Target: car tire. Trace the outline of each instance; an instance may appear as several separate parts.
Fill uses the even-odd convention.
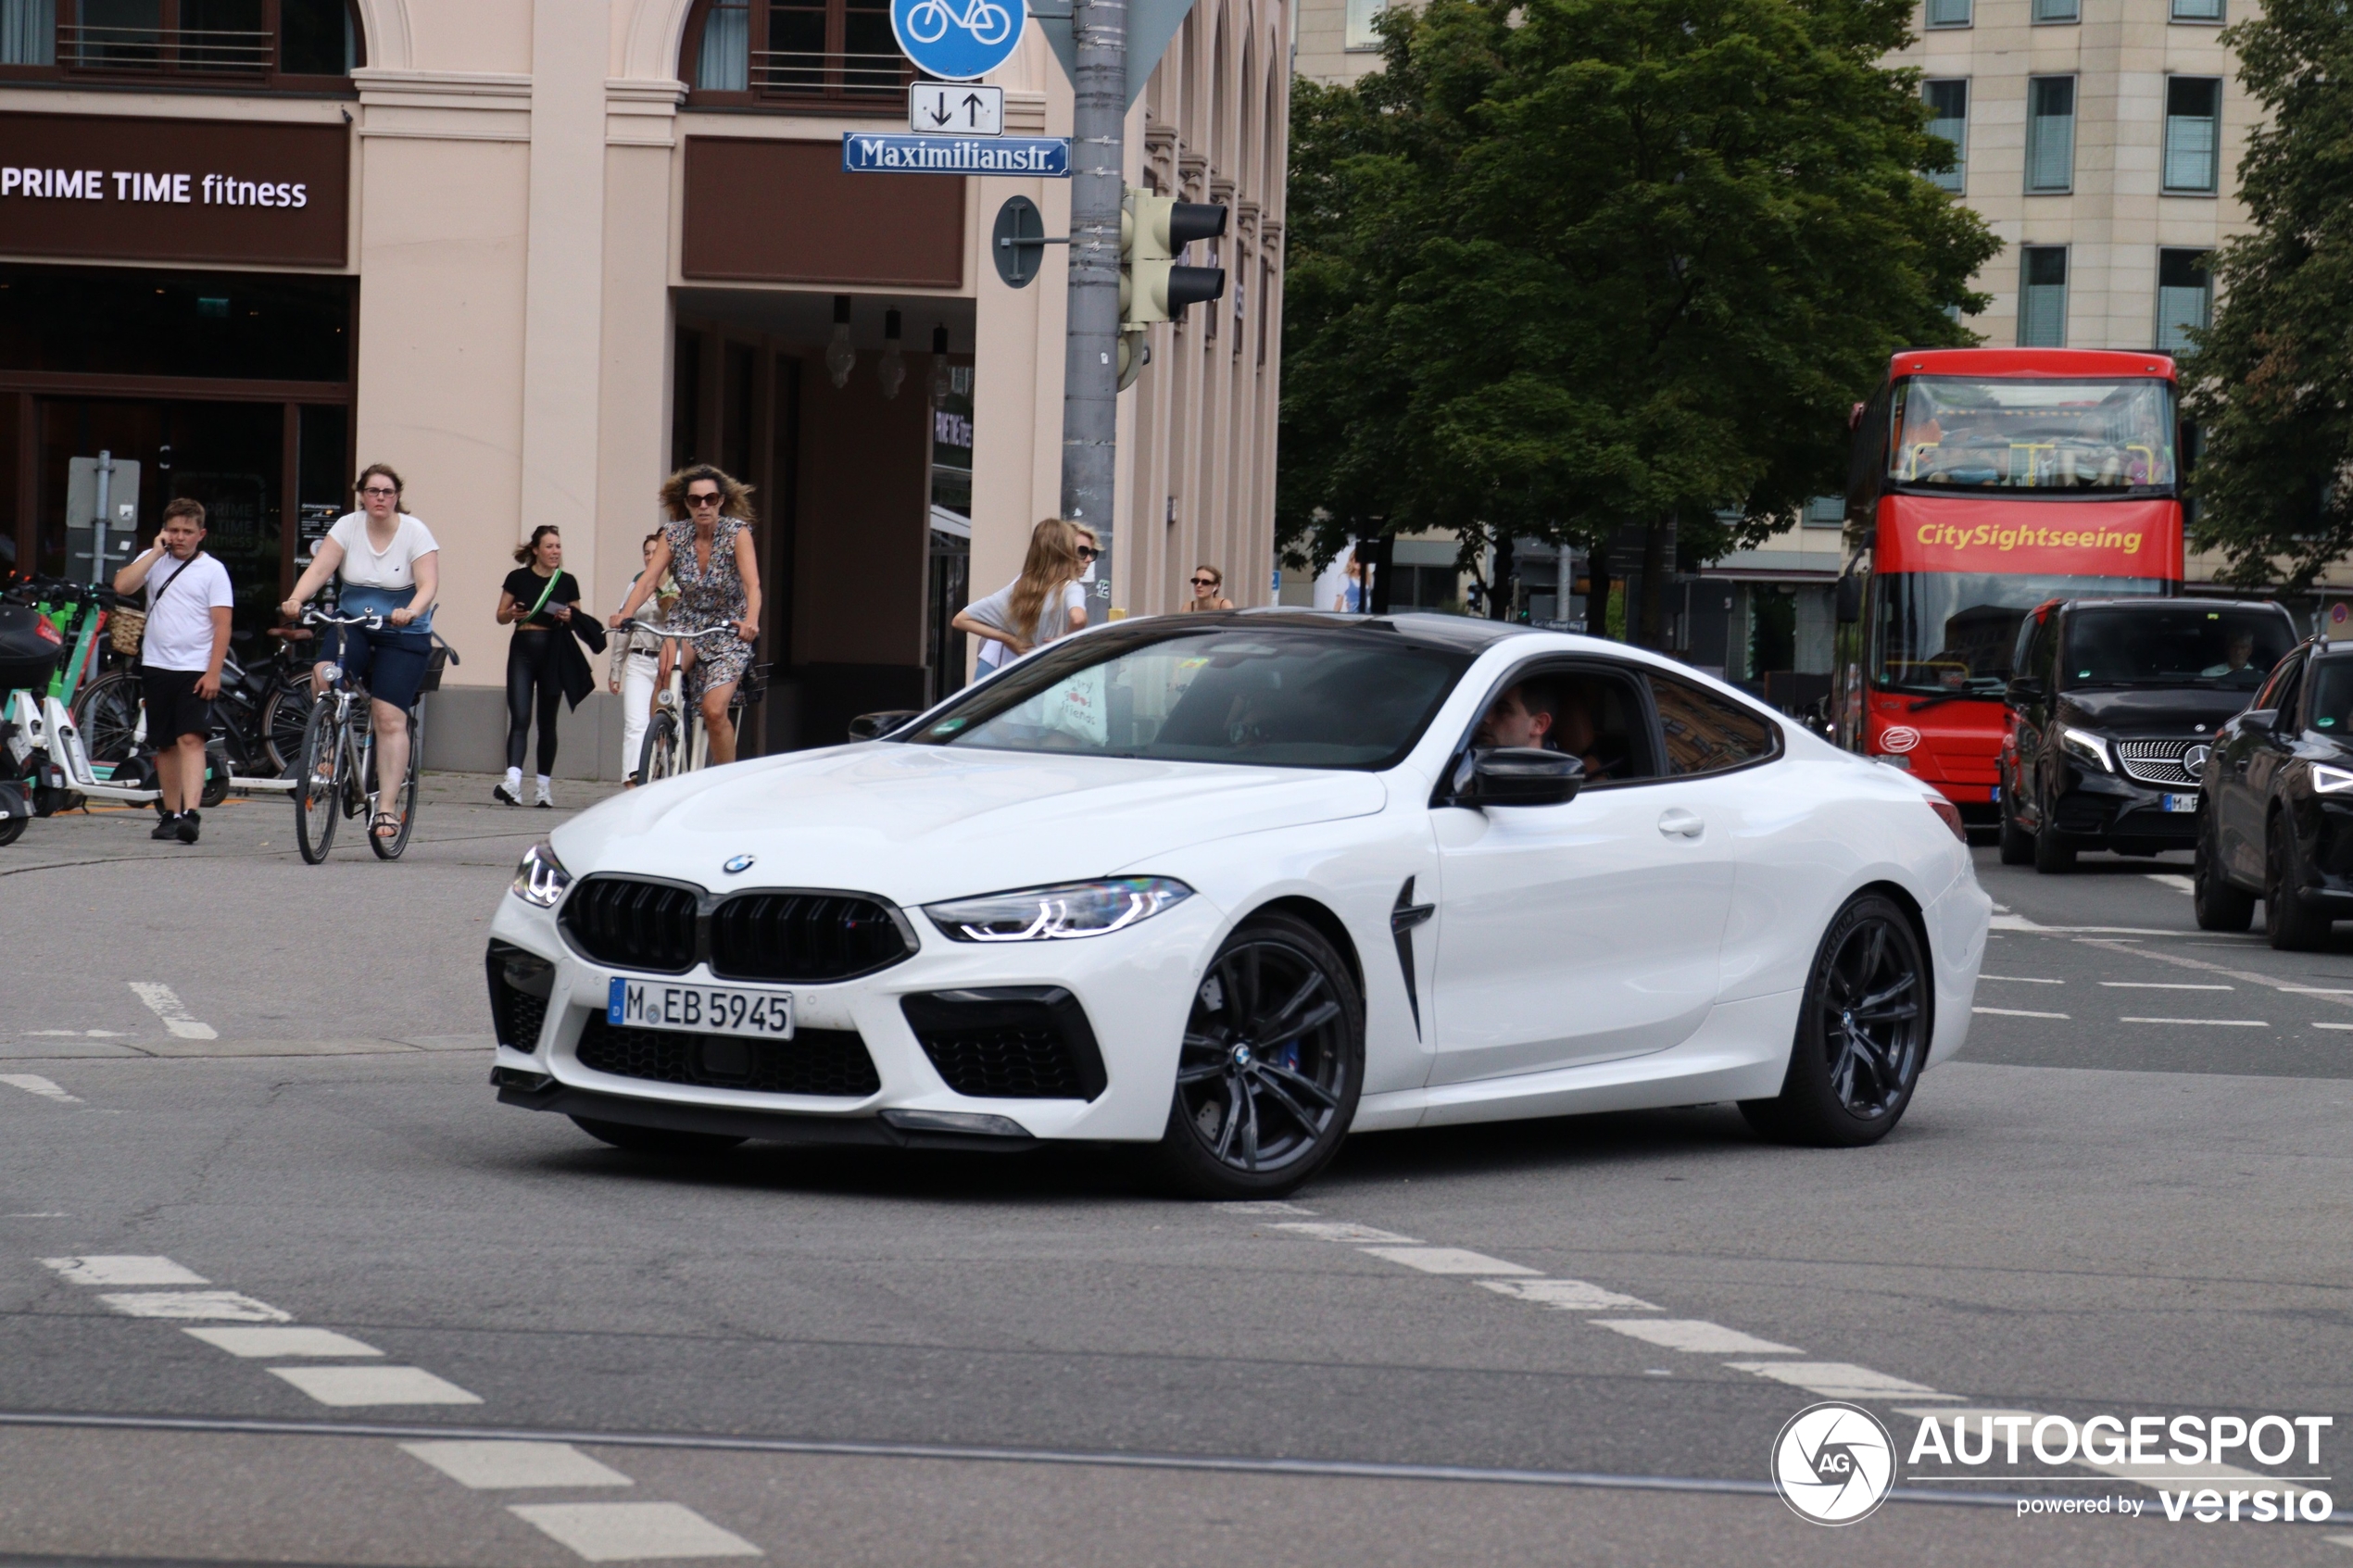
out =
[[[2046,809],[2044,815],[2044,827],[2033,836],[2032,863],[2038,874],[2061,874],[2072,871],[2076,863],[2077,850],[2075,846],[2065,839],[2053,823],[2051,814]]]
[[[2333,924],[2326,915],[2307,903],[2295,890],[2302,885],[2300,856],[2294,829],[2282,813],[2275,813],[2267,827],[2264,933],[2274,949],[2302,951],[2326,947]]]
[[[692,1158],[720,1154],[747,1141],[740,1136],[662,1129],[576,1116],[570,1118],[580,1129],[614,1148],[635,1153],[669,1158]]]
[[[1740,1101],[1739,1110],[1756,1133],[1775,1141],[1816,1147],[1859,1147],[1876,1142],[1894,1127],[1911,1100],[1931,1046],[1932,977],[1923,946],[1906,910],[1884,895],[1866,893],[1852,898],[1831,922],[1818,948],[1802,997],[1793,1049],[1780,1095],[1770,1099]]]
[[[2000,807],[1998,844],[2000,863],[2006,866],[2020,866],[2031,863],[2034,860],[2036,839],[2017,823],[2007,803]]]
[[[1335,1155],[1353,1121],[1364,1073],[1364,1007],[1351,967],[1327,939],[1307,921],[1279,911],[1254,916],[1228,936],[1209,963],[1193,995],[1180,1048],[1168,1123],[1151,1160],[1164,1185],[1184,1196],[1212,1199],[1268,1198],[1290,1193],[1315,1175]]]
[[[2212,817],[2202,812],[2192,869],[2194,918],[2199,930],[2243,933],[2251,928],[2256,900],[2253,896],[2229,883],[2221,872],[2219,852],[2212,841],[2214,829]]]

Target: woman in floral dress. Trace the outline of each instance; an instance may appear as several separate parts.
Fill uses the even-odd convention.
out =
[[[666,647],[685,649],[686,691],[699,704],[712,766],[735,760],[737,738],[727,709],[749,660],[761,613],[761,579],[753,546],[750,487],[707,463],[680,470],[666,481],[660,495],[672,521],[663,528],[636,586],[608,624],[617,630],[625,625],[666,574],[674,580],[679,596],[672,615],[672,624],[733,627]],[[666,662],[655,690],[667,684]]]

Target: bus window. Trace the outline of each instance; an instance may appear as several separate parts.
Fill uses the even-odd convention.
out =
[[[1896,390],[1896,439],[1888,452],[1887,477],[1898,484],[2003,490],[2046,489],[2117,491],[2171,489],[2176,480],[2172,389],[2162,380],[2063,381],[2049,379],[1974,379],[1916,375]]]

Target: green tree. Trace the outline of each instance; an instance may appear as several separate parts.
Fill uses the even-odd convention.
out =
[[[1391,9],[1383,19],[1385,69],[1350,88],[1294,86],[1278,533],[1291,551],[1328,559],[1349,538],[1441,528],[1459,537],[1466,564],[1481,545],[1520,535],[1592,546],[1629,521],[1646,527],[1644,628],[1655,640],[1670,538],[1705,559],[1767,536],[1807,496],[1843,486],[1849,407],[1876,384],[1896,347],[1972,342],[1949,312],[1982,309],[1967,281],[2000,246],[1979,220],[1920,174],[1950,166],[1950,144],[1927,135],[1916,75],[1876,63],[1908,39],[1912,0],[1436,0],[1423,12]]]
[[[2255,231],[2222,246],[2213,267],[2221,303],[2210,330],[2192,334],[2196,347],[2182,363],[2188,408],[2206,435],[2192,485],[2198,501],[2196,544],[2225,553],[2225,580],[2256,586],[2284,577],[2289,587],[2304,587],[2353,545],[2353,16],[2339,0],[2266,0],[2261,17],[2233,26],[2222,35],[2239,55],[2241,80],[2268,110],[2268,123],[2254,132],[2238,173]]]

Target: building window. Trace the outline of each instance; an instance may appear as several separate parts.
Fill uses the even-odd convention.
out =
[[[109,80],[157,88],[177,85],[311,92],[339,87],[363,58],[360,30],[347,0],[0,0],[0,82],[45,79]]]
[[[2029,78],[2025,190],[2031,194],[2066,193],[2071,189],[2075,113],[2075,79],[2070,76]]]
[[[2080,20],[2080,0],[2032,0],[2032,19],[2036,24],[2053,24],[2074,23]]]
[[[1965,190],[1969,85],[1968,80],[1930,80],[1923,83],[1923,95],[1931,111],[1927,132],[1954,144],[1954,165],[1950,169],[1929,176],[1941,188],[1958,194]]]
[[[1972,20],[1972,0],[1926,0],[1925,26],[1931,29],[1969,28]]]
[[[2225,0],[2171,0],[2171,19],[2181,22],[2220,23],[2225,20]]]
[[[1347,0],[1345,10],[1345,49],[1352,51],[1372,51],[1381,48],[1381,38],[1375,27],[1375,20],[1385,8],[1384,0]]]
[[[2168,193],[2210,194],[2216,191],[2221,83],[2218,78],[2175,76],[2168,79],[2162,183]]]
[[[2158,251],[2157,348],[2169,354],[2192,348],[2188,334],[2190,330],[2206,328],[2211,320],[2212,283],[2208,267],[2212,252],[2207,250],[2165,248]]]
[[[801,108],[836,108],[846,112],[875,113],[885,101],[900,98],[916,76],[891,32],[888,0],[699,0],[686,30],[679,77],[693,84],[689,102],[702,107],[784,102]]]
[[[1806,527],[1834,528],[1843,524],[1846,503],[1844,495],[1819,495],[1808,500],[1802,511],[1802,523]]]
[[[2019,345],[2027,347],[2060,347],[2066,343],[2068,252],[2065,246],[2028,246],[2021,248],[2021,285],[2019,319]]]

